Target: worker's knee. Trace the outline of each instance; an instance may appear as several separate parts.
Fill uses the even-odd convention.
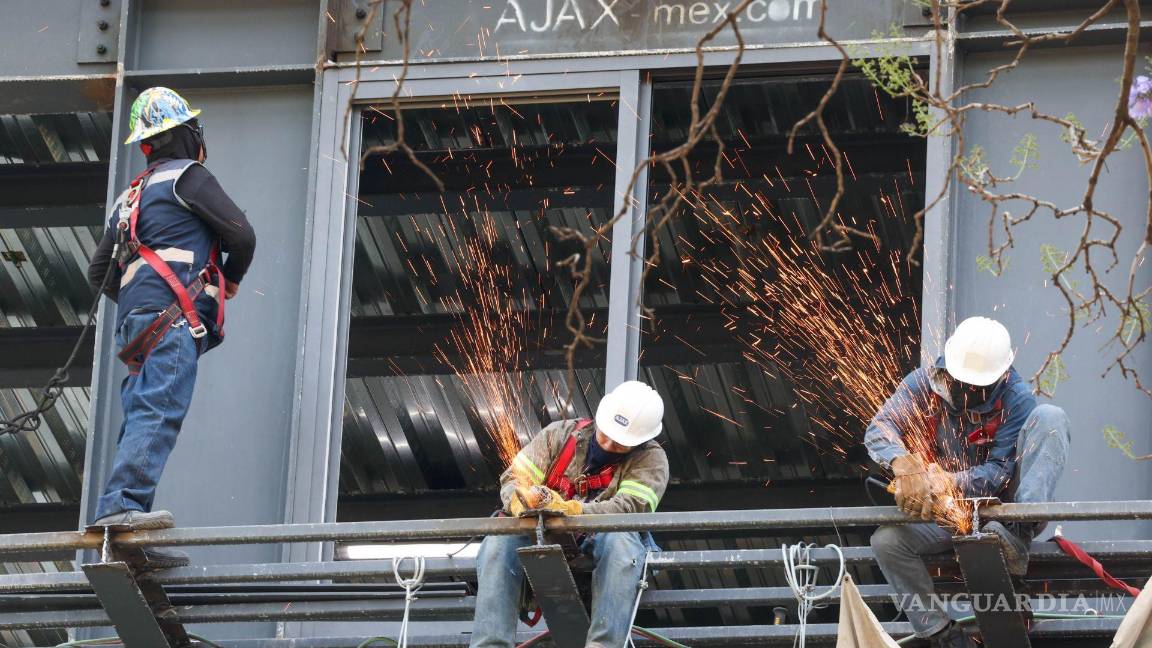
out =
[[[1070,420],[1063,408],[1050,404],[1042,404],[1035,407],[1028,417],[1025,427],[1035,427],[1039,433],[1067,433],[1070,428]]]
[[[599,533],[595,538],[594,556],[598,563],[602,560],[632,562],[642,556],[646,550],[638,533],[632,532]]]
[[[509,535],[499,535],[495,536],[488,536],[482,541],[477,554],[477,563],[478,569],[491,565],[498,565],[506,567],[513,567],[519,564],[516,550],[526,544],[527,540],[523,536]]]
[[[870,538],[870,544],[875,554],[879,555],[881,554],[888,555],[897,551],[904,545],[905,537],[905,527],[896,525],[885,525],[879,527]]]

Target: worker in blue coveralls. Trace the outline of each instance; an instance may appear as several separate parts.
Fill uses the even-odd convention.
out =
[[[917,636],[928,639],[933,647],[958,648],[976,645],[939,605],[933,605],[933,581],[922,557],[952,548],[952,533],[936,523],[944,519],[953,497],[999,496],[1004,502],[1050,502],[1064,466],[1070,440],[1070,422],[1064,411],[1054,405],[1040,404],[1013,366],[1014,355],[1008,330],[999,322],[983,316],[964,320],[946,342],[944,355],[931,367],[917,369],[908,375],[871,421],[864,442],[873,460],[892,472],[897,506],[909,515],[933,522],[881,526],[870,539],[876,559]],[[997,536],[1010,574],[1020,576],[1027,571],[1029,545],[1043,524],[989,521],[979,531]]]
[[[222,342],[224,300],[234,298],[254,256],[255,235],[245,216],[202,163],[207,159],[204,133],[196,111],[176,92],[160,86],[144,90],[131,106],[127,144],[138,142],[148,164],[116,201],[88,272],[89,282],[117,303],[116,336],[119,357],[131,370],[121,387],[123,418],[114,462],[104,491],[99,498],[92,527],[133,530],[173,528],[175,521],[170,511],[152,510],[157,485],[191,403],[199,356]],[[146,554],[153,569],[187,565],[187,557],[180,552],[149,549]]]

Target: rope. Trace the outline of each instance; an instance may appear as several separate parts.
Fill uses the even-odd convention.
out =
[[[811,563],[810,554],[815,544],[800,543],[792,546],[782,545],[782,550],[786,579],[798,603],[798,613],[799,625],[793,648],[805,648],[807,617],[813,609],[823,608],[825,604],[818,604],[817,601],[827,598],[837,590],[845,575],[845,559],[839,546],[832,544],[826,545],[825,549],[833,549],[839,557],[839,574],[832,585],[822,592],[816,592],[816,579],[820,569]]]
[[[628,627],[633,627],[637,616],[641,599],[645,591],[650,587],[647,578],[648,567],[651,551],[646,551],[643,564],[641,577],[638,586],[638,591],[636,595]],[[627,645],[635,648],[635,644],[631,634],[629,633]]]
[[[1074,558],[1092,570],[1100,580],[1112,588],[1125,592],[1134,597],[1138,597],[1142,590],[1127,584],[1108,573],[1100,562],[1095,559],[1075,543],[1063,537],[1062,532],[1062,527],[1058,526],[1053,538],[1062,552]]]
[[[95,322],[95,318],[101,299],[116,266],[116,251],[115,248],[99,289],[88,312],[87,317],[79,335],[64,365],[58,368],[42,390],[35,406],[30,410],[20,413],[8,420],[0,416],[0,437],[10,434],[14,435],[23,432],[33,432],[39,429],[43,421],[42,416],[53,408],[56,402],[63,393],[64,387],[70,378],[70,370],[75,362],[88,331]]]
[[[424,583],[425,561],[424,556],[415,556],[410,558],[406,557],[402,558],[396,557],[392,558],[392,566],[395,580],[405,591],[405,606],[397,646],[401,648],[407,648],[408,642],[410,607],[416,599],[416,594]],[[412,559],[414,565],[412,578],[402,578],[400,570],[404,560]]]

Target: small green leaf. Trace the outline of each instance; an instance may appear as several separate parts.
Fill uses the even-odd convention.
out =
[[[1146,302],[1138,301],[1134,304],[1129,304],[1122,316],[1121,339],[1124,345],[1129,345],[1133,339],[1142,331],[1146,332],[1152,329],[1152,308]]]
[[[1026,169],[1033,169],[1038,168],[1038,148],[1037,139],[1034,134],[1026,133],[1023,137],[1016,145],[1013,150],[1013,154],[1009,164],[1017,168],[1017,176]]]
[[[1103,434],[1109,448],[1119,449],[1127,458],[1136,461],[1143,461],[1152,460],[1152,455],[1137,455],[1133,450],[1133,443],[1126,439],[1126,435],[1111,425],[1103,427]]]
[[[995,277],[1000,277],[1009,268],[1010,262],[1010,258],[1006,256],[1001,255],[999,260],[995,260],[988,256],[980,255],[976,259],[977,268],[981,271],[985,271]]]
[[[1067,253],[1053,245],[1049,244],[1041,244],[1041,252],[1042,266],[1044,271],[1049,274],[1054,274],[1067,263]]]
[[[1056,388],[1060,383],[1069,379],[1070,375],[1066,372],[1064,363],[1060,355],[1055,355],[1045,367],[1038,380],[1040,390],[1045,394],[1052,396],[1055,394]]]

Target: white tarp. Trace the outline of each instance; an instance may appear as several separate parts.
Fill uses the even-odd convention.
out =
[[[840,613],[836,648],[899,648],[898,644],[884,631],[880,623],[865,603],[850,575],[845,575],[841,584]]]
[[[1126,614],[1114,638],[1111,648],[1152,648],[1152,579],[1148,580],[1142,591]]]

